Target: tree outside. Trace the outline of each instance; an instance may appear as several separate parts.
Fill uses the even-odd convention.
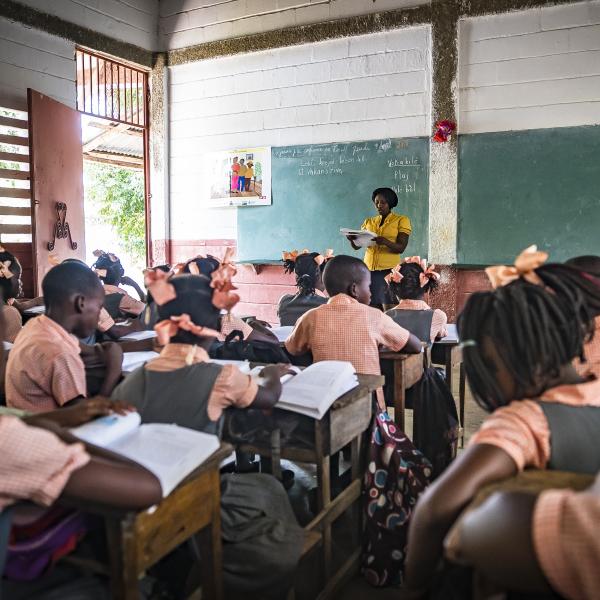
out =
[[[86,244],[89,256],[97,248],[117,254],[121,259],[127,275],[138,281],[142,278],[141,274],[146,265],[145,244],[145,221],[144,176],[141,170],[84,160],[84,176],[86,227]]]

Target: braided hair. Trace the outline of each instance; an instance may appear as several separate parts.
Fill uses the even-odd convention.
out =
[[[11,298],[17,298],[21,296],[22,292],[22,267],[17,257],[4,249],[0,249],[0,262],[4,263],[10,260],[10,264],[7,269],[13,274],[13,277],[7,278],[4,277],[0,278],[0,289],[1,297],[4,302]]]
[[[113,261],[110,254],[104,253],[97,257],[96,261],[92,266],[93,269],[100,270],[106,270],[106,276],[99,276],[104,283],[110,285],[118,285],[125,272],[120,260]]]
[[[424,271],[421,265],[416,263],[403,263],[400,268],[400,272],[403,277],[399,283],[391,281],[388,286],[393,295],[398,301],[404,299],[411,299],[418,300],[422,298],[425,293],[432,292],[438,287],[438,282],[434,277],[430,277],[426,285],[421,288],[420,280],[420,276]]]
[[[600,305],[600,288],[593,289],[577,271],[564,265],[548,264],[536,269],[536,274],[542,279],[544,286],[532,284],[522,278],[493,291],[472,293],[458,321],[459,335],[464,344],[463,357],[466,374],[476,402],[485,410],[490,412],[512,401],[542,394],[558,377],[563,366],[568,364],[576,357],[582,357],[584,344],[593,334],[592,306]],[[485,349],[485,342],[494,347],[497,357],[515,380],[513,397],[506,398],[497,379],[497,364]]]
[[[299,290],[299,294],[303,296],[309,296],[315,294],[317,283],[322,274],[322,271],[326,263],[319,265],[315,262],[315,258],[320,254],[316,252],[297,255],[295,260],[288,259],[284,261],[284,271],[287,273],[295,273],[296,279],[296,285]]]
[[[565,264],[569,266],[574,267],[591,275],[597,278],[600,278],[600,256],[590,255],[585,255],[583,256],[575,257],[565,261]]]
[[[212,304],[213,290],[210,285],[210,279],[204,276],[188,274],[182,274],[171,278],[169,281],[174,287],[178,297],[158,307],[159,320],[169,319],[174,316],[185,314],[189,315],[194,324],[218,330],[219,324],[220,310]],[[199,344],[199,338],[190,332],[181,330],[170,340],[174,343],[191,344]]]

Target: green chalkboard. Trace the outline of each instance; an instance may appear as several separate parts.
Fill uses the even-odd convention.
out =
[[[399,202],[395,212],[409,216],[413,230],[406,253],[426,255],[428,240],[428,198],[429,140],[425,138],[410,138],[347,143],[282,147],[272,148],[272,206],[238,208],[238,262],[265,259],[279,259],[283,250],[309,248],[312,252],[333,248],[336,254],[354,254],[362,257],[364,251],[353,252],[348,242],[339,232],[340,227],[359,228],[365,218],[376,214],[371,199],[371,192],[378,187],[393,187],[398,194]]]
[[[518,252],[533,243],[550,253],[550,259],[560,261],[582,254],[600,254],[600,127],[593,126],[468,135],[459,136],[458,249],[458,263],[483,265],[498,263],[511,264]]]

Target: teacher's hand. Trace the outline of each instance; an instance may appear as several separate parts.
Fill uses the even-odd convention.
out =
[[[378,237],[373,238],[373,240],[376,244],[380,245],[384,245],[389,247],[390,243],[390,242],[387,238],[380,236],[376,236]]]

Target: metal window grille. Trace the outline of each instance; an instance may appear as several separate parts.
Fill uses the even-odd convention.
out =
[[[77,86],[77,109],[84,114],[106,118],[116,122],[146,128],[148,116],[148,87],[148,73],[85,50],[77,49],[76,54]]]

